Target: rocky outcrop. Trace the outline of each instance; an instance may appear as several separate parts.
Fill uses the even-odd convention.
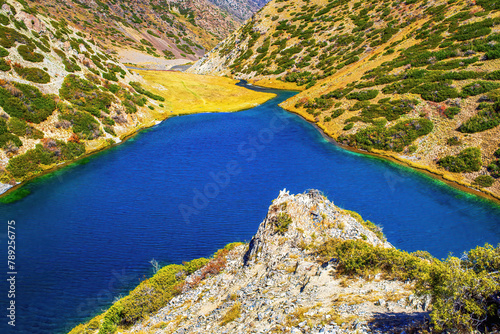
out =
[[[414,297],[411,283],[382,279],[380,274],[365,278],[348,278],[337,273],[336,259],[320,261],[314,248],[328,240],[363,240],[373,245],[388,248],[393,246],[381,239],[354,215],[337,207],[317,190],[311,190],[303,194],[292,195],[283,190],[270,207],[267,216],[249,244],[237,246],[227,254],[225,268],[221,273],[200,281],[200,277],[206,270],[202,268],[186,278],[183,291],[156,314],[126,330],[119,331],[125,333],[333,333],[382,333],[399,332],[424,318],[428,302]]]

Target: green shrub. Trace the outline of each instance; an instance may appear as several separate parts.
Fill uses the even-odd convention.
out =
[[[59,92],[61,98],[65,99],[75,105],[78,109],[86,111],[97,117],[101,117],[101,111],[108,112],[108,109],[113,101],[115,101],[115,96],[109,93],[101,91],[99,88],[89,81],[72,74],[66,77]]]
[[[333,119],[334,119],[342,115],[345,111],[346,110],[339,108],[341,109],[337,109],[332,112],[331,117]]]
[[[366,91],[352,92],[345,97],[348,99],[355,99],[360,101],[364,101],[369,100],[376,98],[379,92],[376,90],[368,90]]]
[[[39,89],[33,86],[24,84],[16,83],[12,84],[10,83],[5,87],[10,87],[11,90],[16,89],[20,93],[16,96],[12,95],[8,89],[0,87],[0,104],[3,108],[5,112],[11,116],[35,123],[39,123],[47,119],[52,114],[56,107],[55,101],[53,96],[45,95],[41,93]]]
[[[448,99],[452,99],[458,97],[459,95],[458,91],[453,87],[451,87],[450,83],[444,82],[438,83],[425,83],[417,87],[412,89],[411,92],[416,94],[420,94],[423,99],[429,101],[438,102],[442,102]]]
[[[24,60],[37,63],[37,62],[41,62],[44,60],[44,56],[42,54],[34,52],[34,47],[32,46],[24,45],[20,45],[17,49],[19,53],[22,57]]]
[[[461,259],[451,256],[444,262],[434,261],[426,278],[421,281],[418,289],[420,293],[429,293],[432,298],[431,322],[435,331],[441,332],[445,330],[450,332],[471,333],[481,328],[481,332],[489,332],[484,328],[499,322],[497,311],[499,306],[494,301],[499,292],[500,280],[498,273],[500,269],[500,247],[495,248],[487,244],[483,247],[477,247],[464,255]]]
[[[24,79],[32,82],[45,84],[50,82],[50,75],[46,72],[44,70],[37,68],[25,68],[19,65],[15,65],[14,68],[15,72]]]
[[[49,149],[45,148],[40,144],[36,145],[35,149],[32,149],[21,155],[11,158],[7,167],[7,171],[17,180],[21,181],[42,171],[42,165],[49,165],[66,160],[70,160],[82,155],[85,151],[85,147],[83,144],[70,142],[66,143],[61,141],[54,141],[56,145],[55,149]],[[63,154],[57,155],[55,152],[60,152]]]
[[[21,137],[25,136],[29,138],[38,139],[40,139],[44,137],[44,133],[30,126],[26,123],[27,122],[16,117],[11,117],[9,120],[8,125],[9,131],[16,135]]]
[[[211,259],[203,258],[200,258],[192,260],[189,262],[184,262],[183,264],[185,269],[188,274],[192,274],[193,273],[199,269],[207,264],[210,260]]]
[[[287,231],[289,226],[292,221],[291,217],[285,212],[280,212],[274,221],[275,232],[283,234]]]
[[[495,180],[492,176],[488,175],[481,175],[477,177],[476,177],[474,181],[474,183],[480,186],[481,187],[488,187],[492,186]]]
[[[11,66],[5,59],[1,58],[0,59],[0,71],[7,72],[11,70]]]
[[[479,171],[482,165],[481,152],[479,148],[466,148],[457,155],[455,156],[447,156],[438,160],[437,164],[451,172],[458,173],[462,172],[466,172]]]
[[[373,149],[390,150],[398,152],[402,152],[404,148],[412,143],[416,139],[421,136],[429,134],[433,128],[433,123],[426,119],[411,119],[413,120],[402,121],[389,128],[383,128],[375,126],[369,127],[358,131],[357,133],[342,139],[348,145],[368,150]]]
[[[129,84],[140,94],[147,96],[152,99],[157,100],[163,102],[165,101],[165,98],[161,96],[155,94],[146,90],[137,82],[130,82]]]
[[[7,56],[9,55],[9,51],[2,47],[0,47],[0,57],[2,57],[2,58]]]
[[[367,276],[381,271],[388,278],[395,278],[401,280],[412,280],[416,282],[418,295],[430,295],[432,300],[431,322],[435,330],[440,332],[445,330],[469,333],[479,329],[484,329],[485,325],[493,325],[498,322],[496,298],[499,292],[500,280],[500,247],[495,248],[487,244],[483,247],[477,247],[466,254],[461,258],[451,257],[442,262],[432,257],[429,253],[419,251],[410,254],[393,248],[386,248],[375,246],[360,240],[349,240],[333,239],[325,242],[316,249],[316,254],[326,262],[333,258],[338,261],[338,269],[341,274],[353,276]]]
[[[108,90],[112,93],[115,94],[119,92],[121,88],[120,85],[116,84],[111,84],[108,86]]]
[[[354,127],[354,123],[349,123],[345,125],[343,129],[345,131],[347,131],[353,128]]]
[[[486,93],[492,90],[496,89],[500,87],[500,84],[495,82],[482,81],[478,81],[467,85],[462,88],[462,95],[463,97],[474,96],[481,94]]]
[[[118,77],[117,79],[116,73],[112,72],[110,73],[102,73],[102,77],[107,80],[111,81],[118,82]]]
[[[339,261],[338,269],[342,274],[351,276],[358,275],[366,276],[377,271],[381,271],[388,278],[396,278],[402,280],[414,280],[424,278],[429,269],[430,263],[427,261],[415,255],[392,248],[376,247],[364,241],[358,240],[349,240],[333,239],[325,242],[317,248],[316,252],[319,257],[325,261],[327,261],[333,258]]]
[[[95,139],[101,135],[99,128],[99,123],[92,115],[85,111],[78,111],[69,109],[64,111],[59,115],[59,119],[68,121],[71,123],[73,132],[81,138],[86,139]]]
[[[447,139],[447,144],[450,146],[457,146],[461,144],[462,142],[457,138],[459,137],[453,136],[455,137],[451,137]]]
[[[457,115],[461,111],[460,107],[449,107],[445,109],[444,113],[448,119],[453,119],[455,115]]]
[[[483,131],[494,128],[500,124],[500,103],[498,102],[494,104],[482,104],[479,106],[480,110],[477,114],[473,116],[461,125],[458,130],[464,133],[474,133]]]
[[[500,160],[496,160],[494,161],[488,165],[488,171],[490,172],[491,176],[495,178],[499,178],[500,176]]]
[[[2,14],[0,14],[0,24],[4,25],[4,26],[9,24],[10,22],[9,18],[6,16]]]
[[[81,67],[75,62],[67,59],[63,59],[63,63],[66,71],[71,73],[81,71]]]
[[[21,147],[23,145],[21,139],[20,141],[19,137],[13,134],[9,133],[4,133],[0,135],[0,147],[2,148],[6,148],[6,145],[11,143],[17,147]]]

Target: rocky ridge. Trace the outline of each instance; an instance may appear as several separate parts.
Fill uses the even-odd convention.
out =
[[[380,237],[378,230],[371,223],[363,221],[357,214],[338,208],[317,190],[311,190],[303,194],[291,195],[284,189],[270,207],[267,215],[249,244],[233,245],[225,254],[222,271],[214,275],[205,275],[215,265],[211,262],[187,277],[179,287],[182,291],[158,311],[129,327],[118,327],[117,333],[354,333],[396,333],[419,326],[426,316],[430,300],[414,296],[411,282],[384,279],[382,273],[367,277],[347,277],[337,273],[337,259],[320,259],[314,247],[330,240],[362,240],[374,246],[389,248],[394,247]],[[89,333],[89,327],[96,329],[102,321],[100,316],[87,324],[76,327],[70,334]]]

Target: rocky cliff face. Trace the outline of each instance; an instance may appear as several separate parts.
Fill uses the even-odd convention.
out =
[[[244,21],[248,19],[268,2],[268,0],[208,0],[211,2],[221,8],[225,10],[233,16],[238,19]]]
[[[311,190],[303,194],[291,195],[284,190],[273,202],[265,219],[248,245],[241,244],[223,252],[224,257],[220,256],[186,278],[178,287],[181,292],[155,313],[129,327],[118,327],[119,333],[354,333],[384,333],[399,332],[405,328],[414,326],[425,317],[428,302],[413,295],[412,284],[394,280],[385,280],[381,273],[368,277],[346,277],[337,272],[337,258],[321,258],[318,252],[318,246],[332,240],[339,242],[351,240],[362,240],[371,245],[384,248],[393,248],[390,244],[379,237],[378,230],[370,222],[365,222],[356,214],[338,208],[318,191]],[[85,326],[76,327],[71,334],[90,333],[89,327],[102,323],[102,317],[98,317]],[[146,291],[139,287],[136,291]],[[122,310],[128,306],[118,306]],[[105,315],[104,322],[110,317]]]

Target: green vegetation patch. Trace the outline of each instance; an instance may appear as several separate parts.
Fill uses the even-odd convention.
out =
[[[480,186],[481,187],[488,187],[492,186],[495,181],[495,180],[492,176],[488,175],[481,175],[477,177],[476,177],[474,181],[474,183]]]
[[[458,154],[454,156],[447,156],[442,158],[438,160],[437,164],[449,171],[454,173],[467,172],[479,171],[482,165],[481,152],[479,148],[466,148]]]
[[[353,92],[346,96],[347,99],[355,99],[360,101],[364,101],[369,100],[376,98],[379,92],[380,91],[374,90],[369,90],[365,91]]]
[[[402,152],[404,148],[412,143],[416,138],[429,134],[433,128],[433,123],[426,119],[412,119],[410,120],[402,121],[389,128],[373,126],[360,130],[355,134],[350,135],[346,137],[339,137],[339,141],[343,142],[349,145],[367,150],[374,148],[377,149],[394,151],[398,152]]]
[[[20,188],[2,197],[0,197],[0,203],[7,204],[16,202],[26,197],[31,194],[31,190],[24,188]]]
[[[67,121],[71,124],[73,132],[79,136],[79,138],[90,140],[97,138],[101,135],[100,127],[98,121],[89,113],[85,111],[78,111],[71,108],[62,108],[61,113],[59,116],[59,121]]]
[[[61,97],[72,103],[77,108],[88,112],[97,117],[100,117],[102,111],[107,113],[112,102],[115,101],[115,97],[110,93],[100,90],[96,85],[89,81],[72,74],[66,77],[59,92]]]
[[[34,52],[35,48],[33,46],[29,45],[20,45],[17,49],[22,58],[27,61],[36,63],[41,62],[44,60],[44,56],[40,53]]]
[[[24,79],[32,82],[44,84],[50,82],[50,75],[45,71],[41,69],[37,68],[26,67],[26,68],[18,64],[14,64],[14,69],[16,73]]]
[[[6,169],[16,180],[21,181],[39,173],[43,170],[41,165],[51,165],[60,162],[74,159],[85,153],[85,146],[81,143],[57,141],[59,140],[48,139],[43,145],[41,144],[36,145],[35,149],[28,150],[26,153],[11,158]]]
[[[142,87],[140,83],[136,82],[132,82],[128,83],[137,91],[137,93],[144,95],[154,100],[157,100],[162,102],[165,101],[165,98],[161,96],[148,91]]]
[[[497,102],[493,104],[487,103],[481,103],[478,108],[479,109],[478,113],[470,118],[461,125],[458,130],[464,133],[473,133],[485,131],[494,128],[500,124],[500,102]]]
[[[39,89],[33,86],[19,83],[7,83],[0,87],[0,104],[6,113],[13,117],[16,117],[23,120],[35,123],[39,123],[47,119],[52,114],[56,107],[54,96],[42,94]]]
[[[500,291],[500,247],[495,248],[487,243],[484,247],[477,247],[460,258],[450,256],[444,261],[440,261],[432,257],[429,253],[420,251],[409,253],[392,248],[385,248],[372,245],[360,240],[348,240],[334,239],[326,242],[317,248],[316,253],[326,262],[333,258],[339,262],[338,270],[343,274],[353,276],[366,276],[381,271],[388,278],[395,278],[403,281],[409,279],[416,283],[417,294],[422,295],[430,294],[432,301],[431,320],[435,330],[440,332],[446,330],[465,332],[473,332],[486,324],[492,325],[498,323],[497,306],[494,298]],[[482,318],[481,322],[475,321]]]

